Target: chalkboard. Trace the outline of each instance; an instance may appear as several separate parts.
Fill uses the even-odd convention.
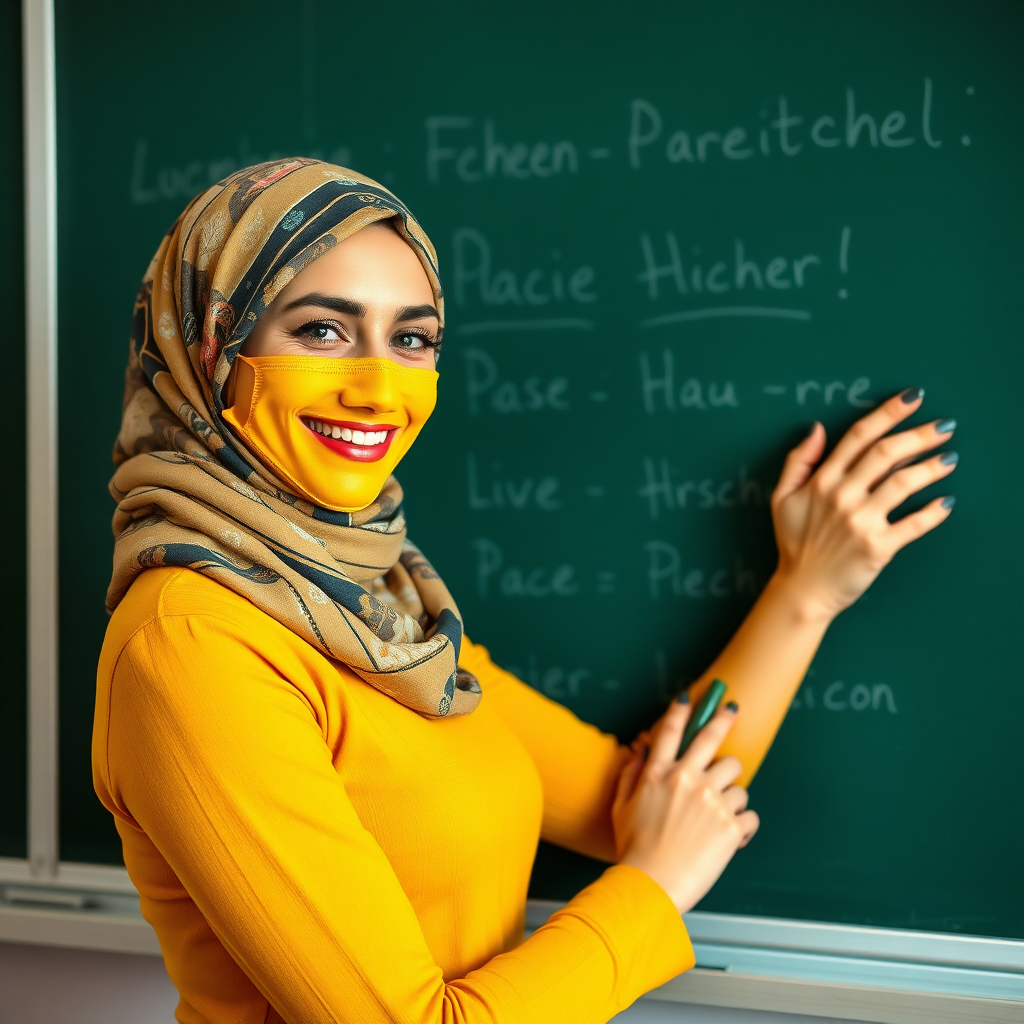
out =
[[[0,623],[0,647],[5,653],[0,683],[0,779],[0,857],[26,857],[26,807],[27,763],[26,692],[25,541],[25,347],[22,192],[23,188],[22,153],[21,4],[16,0],[4,0],[0,6],[0,147],[5,155],[0,165],[0,193],[8,199],[0,207],[0,297],[5,313],[5,328],[2,341],[5,395],[0,411],[0,425],[5,437],[6,500],[0,506],[0,533],[5,538],[4,589],[8,596]]]
[[[771,572],[774,556],[766,500],[786,450],[817,417],[834,437],[880,398],[909,385],[926,387],[925,416],[957,417],[956,513],[940,531],[899,556],[874,589],[832,629],[751,793],[764,824],[701,909],[1024,938],[1024,770],[1021,766],[1024,475],[1019,460],[1024,385],[1023,8],[1019,2],[712,2],[388,4],[353,15],[349,5],[182,2],[152,13],[128,3],[57,4],[59,116],[62,722],[61,825],[65,858],[116,860],[116,836],[90,792],[87,734],[110,554],[108,480],[132,297],[163,231],[193,194],[235,167],[277,154],[306,153],[349,164],[390,185],[418,214],[438,246],[449,306],[439,409],[402,470],[413,534],[452,586],[471,635],[530,684],[627,739],[720,649]],[[536,896],[568,897],[600,867],[542,848],[532,887]]]

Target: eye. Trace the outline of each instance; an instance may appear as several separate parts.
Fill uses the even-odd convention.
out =
[[[424,332],[412,331],[406,331],[395,336],[391,341],[394,346],[410,352],[418,352],[428,349],[438,349],[440,344]]]
[[[341,336],[341,326],[335,322],[318,320],[306,323],[293,332],[293,336],[314,345],[332,345],[343,340]]]

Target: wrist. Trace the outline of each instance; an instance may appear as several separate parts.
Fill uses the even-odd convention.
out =
[[[795,622],[800,625],[817,627],[823,630],[829,626],[837,613],[836,609],[821,599],[802,581],[778,567],[763,591],[763,597],[782,610]]]

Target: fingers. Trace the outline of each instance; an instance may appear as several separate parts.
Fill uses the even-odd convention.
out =
[[[705,770],[715,758],[719,747],[735,721],[736,713],[734,709],[735,705],[720,708],[706,725],[696,734],[679,763],[688,767]]]
[[[919,427],[884,437],[872,446],[850,472],[843,486],[861,494],[871,490],[894,471],[923,453],[935,448],[949,439],[955,428],[955,421],[945,420],[925,424]]]
[[[723,792],[736,780],[742,772],[742,764],[739,759],[733,756],[726,756],[713,762],[706,772],[707,783],[715,790]]]
[[[958,460],[957,452],[945,452],[925,461],[895,472],[880,484],[871,496],[868,504],[883,515],[887,515],[912,495],[953,472]]]
[[[911,389],[889,399],[873,411],[856,422],[847,432],[822,466],[821,471],[828,479],[842,477],[864,454],[868,448],[912,414],[917,411],[923,398],[922,389]]]
[[[667,767],[674,763],[686,724],[691,714],[691,706],[688,701],[681,701],[677,698],[668,708],[659,723],[651,747],[649,762],[652,766]]]
[[[652,734],[651,730],[643,730],[633,741],[630,745],[630,750],[634,753],[646,746],[649,747],[652,739]]]
[[[646,760],[646,746],[643,746],[634,751],[630,759],[624,766],[619,775],[613,805],[613,812],[629,801],[633,794]]]
[[[746,810],[748,804],[749,796],[748,792],[745,788],[738,786],[729,786],[722,794],[721,799],[724,807],[728,810],[735,814],[739,814]]]
[[[737,816],[737,822],[741,830],[742,838],[739,844],[738,848],[743,848],[748,844],[758,830],[760,822],[759,817],[755,811],[747,810]]]
[[[789,452],[785,462],[778,482],[772,496],[774,502],[781,501],[804,485],[812,474],[824,451],[826,436],[824,428],[815,421],[806,439]]]
[[[892,525],[887,532],[887,537],[892,553],[894,553],[938,526],[949,516],[955,500],[950,496],[935,499],[922,509],[905,517]]]

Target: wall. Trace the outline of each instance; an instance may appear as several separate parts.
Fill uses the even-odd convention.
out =
[[[177,996],[159,958],[152,957],[0,943],[0,1023],[5,1024],[171,1024]],[[643,1000],[615,1018],[616,1024],[827,1024],[824,1018],[707,1007]]]

